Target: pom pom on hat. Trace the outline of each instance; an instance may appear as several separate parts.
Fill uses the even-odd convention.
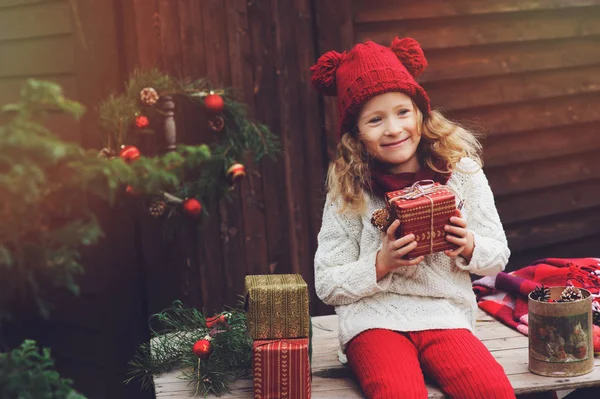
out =
[[[415,79],[424,71],[427,66],[427,62],[422,49],[417,41],[411,38],[405,38],[399,39],[397,36],[392,42],[390,48],[395,53],[407,70]]]
[[[315,65],[310,68],[312,73],[311,80],[314,87],[325,95],[332,96],[337,95],[336,73],[341,61],[343,55],[335,51],[329,51],[321,56]]]

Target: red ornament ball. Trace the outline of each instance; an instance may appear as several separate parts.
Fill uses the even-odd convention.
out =
[[[243,178],[246,174],[244,165],[240,163],[234,163],[234,164],[230,166],[227,172],[227,175],[229,179],[233,181],[237,181]]]
[[[138,193],[132,186],[128,185],[126,188],[125,192],[129,195],[133,196],[137,196],[138,194]]]
[[[206,339],[199,339],[193,346],[192,350],[193,352],[198,358],[203,359],[207,359],[211,354],[213,349],[210,340]]]
[[[137,128],[144,128],[149,126],[149,121],[147,117],[142,115],[140,115],[136,117],[135,124]]]
[[[122,148],[120,152],[120,157],[125,161],[129,163],[130,163],[138,159],[141,155],[141,153],[137,147],[133,146],[122,146]]]
[[[199,216],[202,210],[202,206],[200,202],[194,198],[190,198],[185,200],[184,200],[182,205],[183,209],[188,215],[196,217]]]
[[[208,110],[212,113],[216,114],[220,113],[224,110],[224,106],[225,106],[223,98],[220,95],[212,93],[208,95],[205,98],[204,102],[207,109]]]

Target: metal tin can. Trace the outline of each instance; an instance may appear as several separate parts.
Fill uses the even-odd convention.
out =
[[[557,302],[566,287],[550,287],[550,302],[545,302],[532,299],[530,294],[528,299],[529,347],[529,370],[534,373],[545,376],[559,377],[576,376],[586,374],[592,371],[594,366],[593,347],[592,312],[592,294],[587,290],[579,288],[582,294],[582,299],[569,302]]]

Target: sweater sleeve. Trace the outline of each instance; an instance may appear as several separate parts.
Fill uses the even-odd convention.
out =
[[[470,262],[459,256],[457,260],[457,266],[474,274],[485,276],[492,276],[504,270],[511,252],[507,245],[507,239],[496,208],[493,194],[483,170],[479,168],[474,174],[469,175],[464,187],[465,203],[467,223],[467,229],[473,234],[475,247]]]
[[[367,253],[361,253],[359,239],[363,227],[360,215],[356,215],[338,212],[339,207],[328,198],[324,207],[322,223],[318,238],[318,246],[315,256],[315,286],[318,297],[325,303],[333,306],[346,305],[388,289],[392,279],[391,273],[377,282],[375,265],[378,249]]]

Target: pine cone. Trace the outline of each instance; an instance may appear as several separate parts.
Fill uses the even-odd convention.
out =
[[[374,211],[372,215],[371,222],[376,228],[383,232],[384,232],[388,229],[392,222],[389,212],[387,208],[382,208]]]
[[[548,302],[550,298],[550,289],[542,284],[541,286],[537,286],[531,293],[531,298],[542,302]]]
[[[569,302],[578,300],[582,299],[582,295],[580,290],[576,287],[568,286],[563,291],[559,300],[559,302]]]
[[[155,89],[150,87],[145,87],[147,88],[142,89],[140,93],[140,98],[143,103],[149,106],[153,105],[158,101],[159,97],[158,93]]]
[[[166,203],[163,201],[155,201],[149,208],[149,213],[153,216],[157,218],[163,215],[166,210]]]

